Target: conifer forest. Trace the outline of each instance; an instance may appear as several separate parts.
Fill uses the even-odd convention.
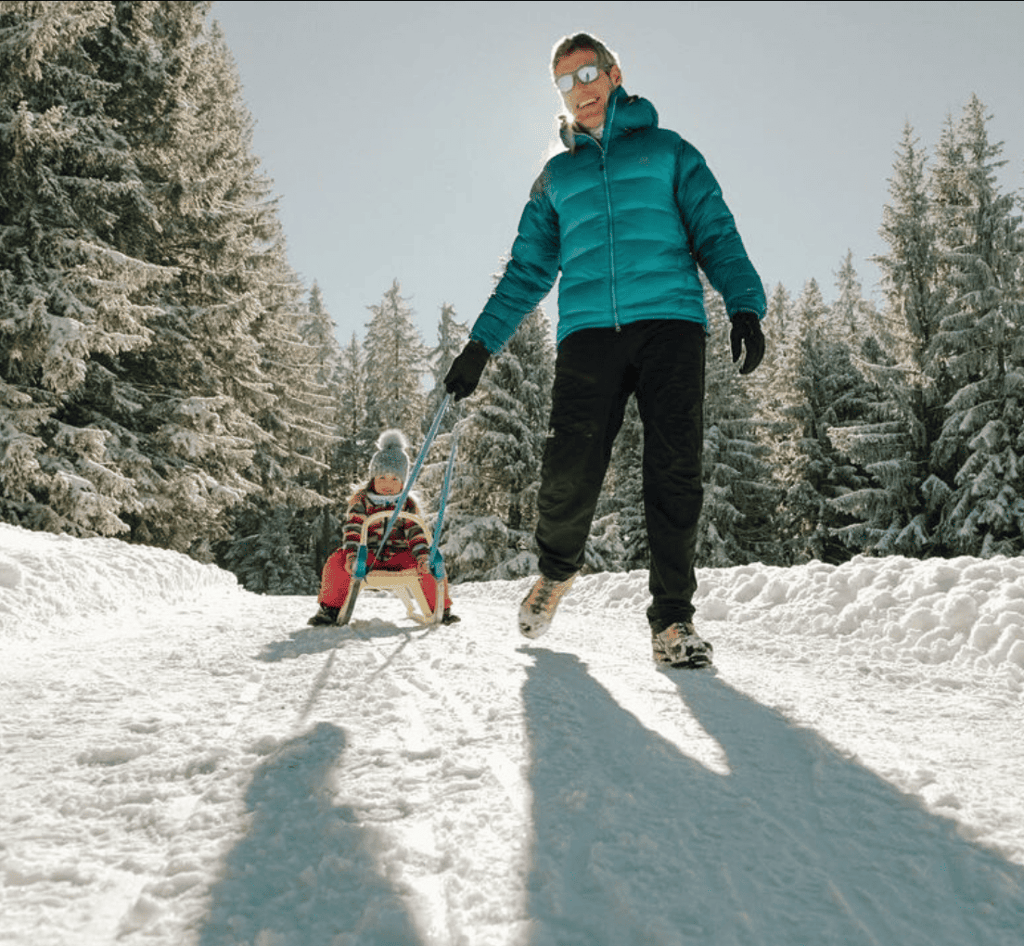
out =
[[[364,479],[375,439],[387,427],[402,428],[416,452],[444,394],[442,381],[475,316],[440,305],[435,338],[422,339],[397,277],[366,302],[365,332],[340,341],[316,283],[305,286],[291,267],[272,189],[252,148],[252,126],[229,50],[205,2],[0,2],[0,522],[79,537],[106,536],[172,549],[232,570],[251,591],[314,594],[322,561],[335,547],[348,496]],[[938,141],[923,145],[909,125],[895,146],[887,202],[880,210],[882,292],[877,303],[867,300],[851,256],[837,261],[834,287],[797,287],[769,286],[766,360],[754,375],[740,378],[731,360],[725,310],[710,289],[704,448],[705,501],[698,566],[840,562],[855,555],[925,557],[1016,555],[1024,551],[1024,235],[1020,195],[1000,189],[1001,145],[989,139],[990,114],[974,96],[946,124]],[[487,368],[477,392],[448,412],[416,488],[429,509],[436,501],[452,436],[459,440],[441,548],[453,581],[517,578],[536,570],[532,533],[555,355],[551,319],[539,308]],[[640,474],[642,428],[632,403],[614,452],[588,550],[588,568],[623,572],[648,566]]]

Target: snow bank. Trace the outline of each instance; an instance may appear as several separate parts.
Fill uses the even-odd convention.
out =
[[[170,606],[179,607],[202,595],[238,589],[236,577],[211,565],[203,565],[179,553],[139,546],[108,538],[84,539],[31,531],[0,523],[0,642],[70,634],[86,625],[95,626],[98,617],[125,622],[138,614]]]
[[[860,556],[838,567],[817,562],[789,568],[752,565],[698,571],[697,620],[713,636],[716,622],[749,626],[751,633],[835,639],[849,655],[867,654],[882,662],[907,661],[928,664],[962,663],[982,670],[1005,664],[1024,669],[1024,559],[999,557],[985,560],[970,558],[914,560],[900,557],[872,558]],[[581,576],[562,605],[563,609],[623,614],[623,619],[634,623],[649,602],[646,571]],[[531,582],[525,580],[459,586],[458,595],[504,602],[519,601]]]
[[[857,557],[838,567],[817,562],[789,568],[754,565],[699,570],[698,621],[712,634],[716,623],[750,626],[751,633],[836,640],[848,654],[867,653],[879,661],[970,665],[982,670],[1005,664],[1024,670],[1024,559],[927,559]],[[0,641],[67,633],[101,615],[127,620],[138,613],[169,606],[180,607],[207,593],[224,593],[238,588],[234,575],[174,552],[132,545],[113,539],[83,539],[33,532],[0,523]],[[640,622],[648,600],[647,571],[582,575],[562,606],[567,612],[621,614],[624,621]],[[487,600],[497,605],[518,603],[531,582],[527,579],[459,585],[457,597]]]
[[[872,558],[858,557],[838,567],[817,562],[793,569],[750,566],[704,572],[700,611],[705,619],[756,623],[769,617],[791,626],[795,633],[836,638],[847,652],[868,654],[881,661],[910,660],[928,664],[965,663],[984,669],[1006,663],[1024,669],[1024,560],[999,557],[985,560],[969,558],[913,560],[900,557]]]

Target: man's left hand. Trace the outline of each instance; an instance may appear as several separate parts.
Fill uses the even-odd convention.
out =
[[[745,348],[746,353],[744,361],[740,369],[740,374],[749,374],[761,363],[765,350],[765,338],[760,325],[760,319],[753,312],[739,311],[732,318],[732,327],[730,335],[732,358],[734,363],[738,361],[742,350]]]

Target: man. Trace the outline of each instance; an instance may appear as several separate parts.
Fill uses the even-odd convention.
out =
[[[542,468],[537,533],[540,577],[520,607],[520,632],[533,639],[544,632],[584,560],[584,547],[613,446],[629,396],[635,393],[644,429],[644,502],[651,557],[649,621],[655,662],[675,666],[700,666],[711,662],[712,648],[694,629],[695,555],[702,491],[701,469],[706,321],[698,264],[722,296],[731,320],[733,361],[746,349],[741,373],[753,371],[763,356],[764,339],[759,322],[766,308],[763,286],[747,256],[717,183],[698,151],[673,132],[658,128],[656,111],[647,100],[625,94],[617,58],[598,39],[579,33],[558,43],[551,58],[555,82],[573,122],[563,120],[562,137],[568,149],[551,159],[532,188],[506,271],[473,327],[469,342],[446,376],[446,389],[460,399],[473,392],[490,355],[500,350],[524,318],[549,291],[561,270],[556,366],[551,425]]]

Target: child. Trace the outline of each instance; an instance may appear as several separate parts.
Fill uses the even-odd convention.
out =
[[[387,430],[377,440],[377,450],[370,462],[368,485],[356,492],[349,502],[343,529],[343,546],[332,554],[323,567],[318,611],[309,621],[310,626],[335,623],[352,581],[363,523],[371,514],[393,509],[408,474],[407,442],[399,430]],[[433,609],[436,603],[437,583],[429,571],[429,546],[423,530],[417,523],[399,517],[395,522],[380,560],[376,556],[388,519],[384,518],[370,527],[367,539],[368,551],[367,570],[401,571],[414,569],[418,571],[420,584],[428,606]],[[452,613],[445,580],[444,585],[445,603],[442,624],[453,624],[461,619]],[[404,505],[404,511],[419,515],[419,506],[410,494]]]

